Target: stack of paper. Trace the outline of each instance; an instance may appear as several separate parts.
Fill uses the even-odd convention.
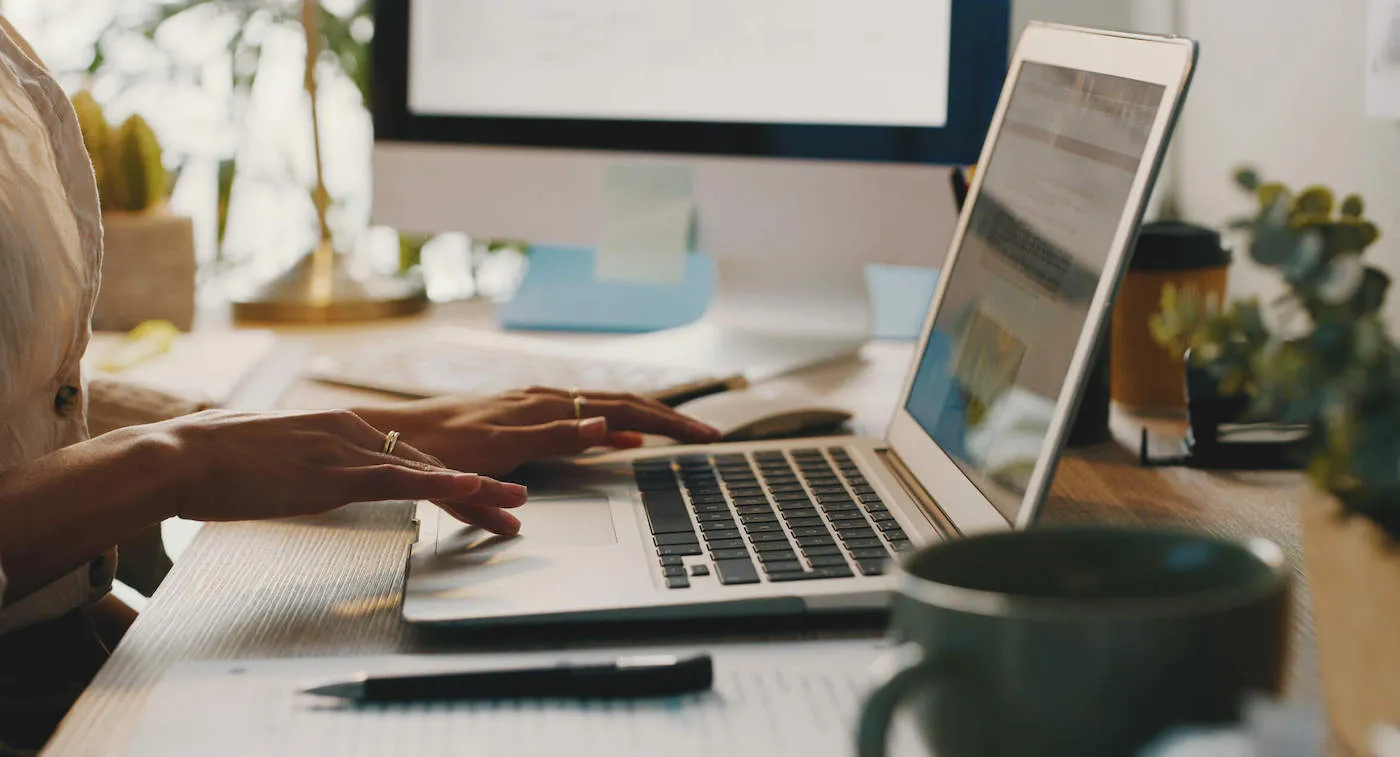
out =
[[[586,755],[666,757],[771,757],[786,755],[846,757],[854,753],[854,729],[863,697],[874,684],[873,667],[884,650],[870,640],[747,645],[712,648],[716,686],[709,693],[646,701],[575,703],[559,701],[476,702],[354,706],[299,693],[304,686],[361,672],[413,672],[463,670],[609,660],[641,650],[577,653],[356,658],[184,663],[173,667],[155,690],[129,754],[147,757],[199,755],[334,755],[341,757],[380,755],[453,755],[579,757]],[[924,754],[906,723],[894,732],[892,755]],[[704,649],[649,649],[644,652],[690,654]]]

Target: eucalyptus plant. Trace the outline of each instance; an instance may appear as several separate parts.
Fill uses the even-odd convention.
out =
[[[1313,483],[1337,496],[1347,512],[1366,516],[1400,541],[1400,351],[1385,329],[1380,311],[1392,279],[1384,271],[1365,262],[1362,255],[1381,238],[1377,226],[1365,216],[1365,203],[1359,195],[1346,196],[1339,204],[1332,190],[1318,185],[1296,192],[1278,182],[1263,182],[1255,171],[1246,169],[1235,174],[1238,185],[1257,199],[1257,211],[1231,225],[1247,237],[1249,257],[1275,272],[1286,286],[1285,294],[1265,305],[1257,298],[1234,302],[1227,307],[1191,289],[1164,288],[1161,311],[1150,322],[1154,338],[1170,350],[1189,353],[1190,367],[1211,377],[1223,396],[1245,397],[1254,419],[1305,425],[1311,430],[1306,447],[1308,473]]]

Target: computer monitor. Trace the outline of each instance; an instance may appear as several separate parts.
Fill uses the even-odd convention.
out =
[[[374,70],[374,221],[414,232],[460,231],[473,236],[588,247],[598,243],[608,171],[618,165],[682,166],[690,172],[698,248],[715,258],[720,280],[711,310],[687,341],[671,335],[652,343],[682,359],[764,375],[854,350],[867,337],[871,312],[861,266],[874,263],[940,265],[956,219],[948,167],[975,163],[1007,72],[1010,0],[709,0],[413,0],[375,3]]]

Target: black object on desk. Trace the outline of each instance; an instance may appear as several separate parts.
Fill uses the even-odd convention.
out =
[[[377,703],[451,700],[548,699],[592,700],[667,697],[709,690],[713,683],[712,660],[708,654],[683,658],[667,655],[643,655],[621,658],[613,663],[470,671],[466,672],[373,676],[365,674],[305,689],[304,693],[347,699],[366,704]]]

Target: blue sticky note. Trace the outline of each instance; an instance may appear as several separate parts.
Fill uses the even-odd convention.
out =
[[[677,283],[645,283],[622,281],[602,281],[595,279],[595,254],[590,248],[532,247],[529,252],[527,271],[514,297],[497,308],[498,320],[507,329],[642,333],[687,325],[697,320],[707,309],[715,287],[715,272],[711,258],[698,254],[685,255],[683,278]]]
[[[606,281],[595,280],[595,255],[591,249],[564,247],[533,247],[530,251],[527,271],[513,299],[497,307],[498,320],[505,329],[642,333],[687,325],[702,317],[715,291],[716,277],[713,261],[704,254],[686,254],[683,281],[673,284]],[[872,265],[865,268],[873,306],[873,337],[878,339],[913,340],[919,335],[937,282],[938,270],[931,268]]]

